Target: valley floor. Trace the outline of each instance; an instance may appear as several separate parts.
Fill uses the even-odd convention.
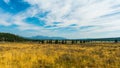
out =
[[[105,44],[101,43],[92,44],[92,43],[87,44],[71,45],[64,44],[66,45],[60,44],[47,44],[29,43],[0,43],[0,68],[120,68],[120,43],[112,44],[114,43],[109,43]]]

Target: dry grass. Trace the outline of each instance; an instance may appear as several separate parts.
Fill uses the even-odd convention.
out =
[[[0,68],[120,68],[120,44],[102,44],[90,44],[72,45],[58,45],[52,44],[54,45],[47,44],[41,45],[43,44],[31,43],[0,43]]]

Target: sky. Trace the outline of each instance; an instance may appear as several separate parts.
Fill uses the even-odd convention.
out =
[[[56,36],[63,37],[71,39],[88,38],[99,38],[116,37],[120,37],[120,0],[0,0],[0,32],[4,32],[16,34],[24,37],[37,36],[35,35],[50,36]]]

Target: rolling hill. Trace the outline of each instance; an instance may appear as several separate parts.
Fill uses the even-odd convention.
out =
[[[10,42],[17,41],[15,42],[20,41],[24,41],[28,40],[24,38],[17,35],[16,35],[9,33],[0,33],[0,41],[9,41]]]

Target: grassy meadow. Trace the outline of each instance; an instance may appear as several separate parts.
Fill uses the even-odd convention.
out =
[[[120,44],[118,43],[114,44],[116,43],[89,43],[72,45],[68,44],[52,44],[47,44],[29,43],[0,43],[0,68],[120,68]]]

